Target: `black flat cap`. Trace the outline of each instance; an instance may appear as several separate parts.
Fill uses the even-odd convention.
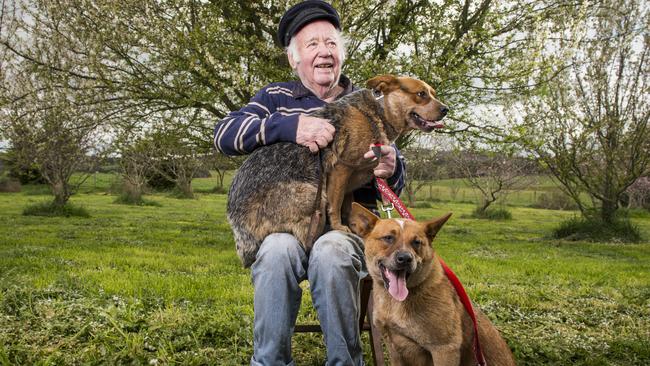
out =
[[[338,12],[328,3],[324,1],[314,0],[309,0],[297,4],[288,9],[280,20],[277,36],[277,40],[280,46],[287,47],[290,41],[291,37],[295,35],[302,27],[316,20],[326,20],[333,24],[335,28],[340,30],[340,20]]]

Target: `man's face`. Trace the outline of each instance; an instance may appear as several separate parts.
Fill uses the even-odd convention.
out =
[[[341,71],[342,55],[340,54],[339,39],[335,27],[328,21],[321,20],[310,23],[304,27],[297,33],[294,36],[296,44],[295,51],[300,61],[298,63],[290,53],[288,56],[291,66],[297,73],[303,84],[309,87],[313,87],[317,86],[330,88],[337,85]]]

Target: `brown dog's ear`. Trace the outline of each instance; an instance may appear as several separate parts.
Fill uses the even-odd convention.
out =
[[[397,89],[399,86],[399,81],[394,75],[386,74],[384,75],[380,75],[368,80],[366,83],[367,88],[380,91],[384,94],[393,90]]]
[[[436,219],[432,219],[431,221],[425,223],[427,236],[430,240],[434,240],[433,239],[439,231],[443,225],[447,222],[447,220],[451,217],[452,213],[451,213],[446,214],[446,215]]]
[[[352,231],[356,234],[364,238],[371,232],[379,218],[373,213],[361,205],[353,201],[349,222],[349,226]]]

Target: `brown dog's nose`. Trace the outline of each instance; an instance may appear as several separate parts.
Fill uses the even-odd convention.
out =
[[[440,110],[440,114],[441,112],[442,117],[446,116],[449,110],[449,108],[445,105],[441,105]]]
[[[396,255],[396,263],[399,265],[406,265],[410,264],[413,260],[413,258],[411,254],[407,252],[398,252]]]

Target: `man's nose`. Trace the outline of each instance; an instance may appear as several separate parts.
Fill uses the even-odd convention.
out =
[[[318,46],[318,55],[323,57],[330,56],[332,53],[331,49],[328,47],[326,43],[319,43]]]

